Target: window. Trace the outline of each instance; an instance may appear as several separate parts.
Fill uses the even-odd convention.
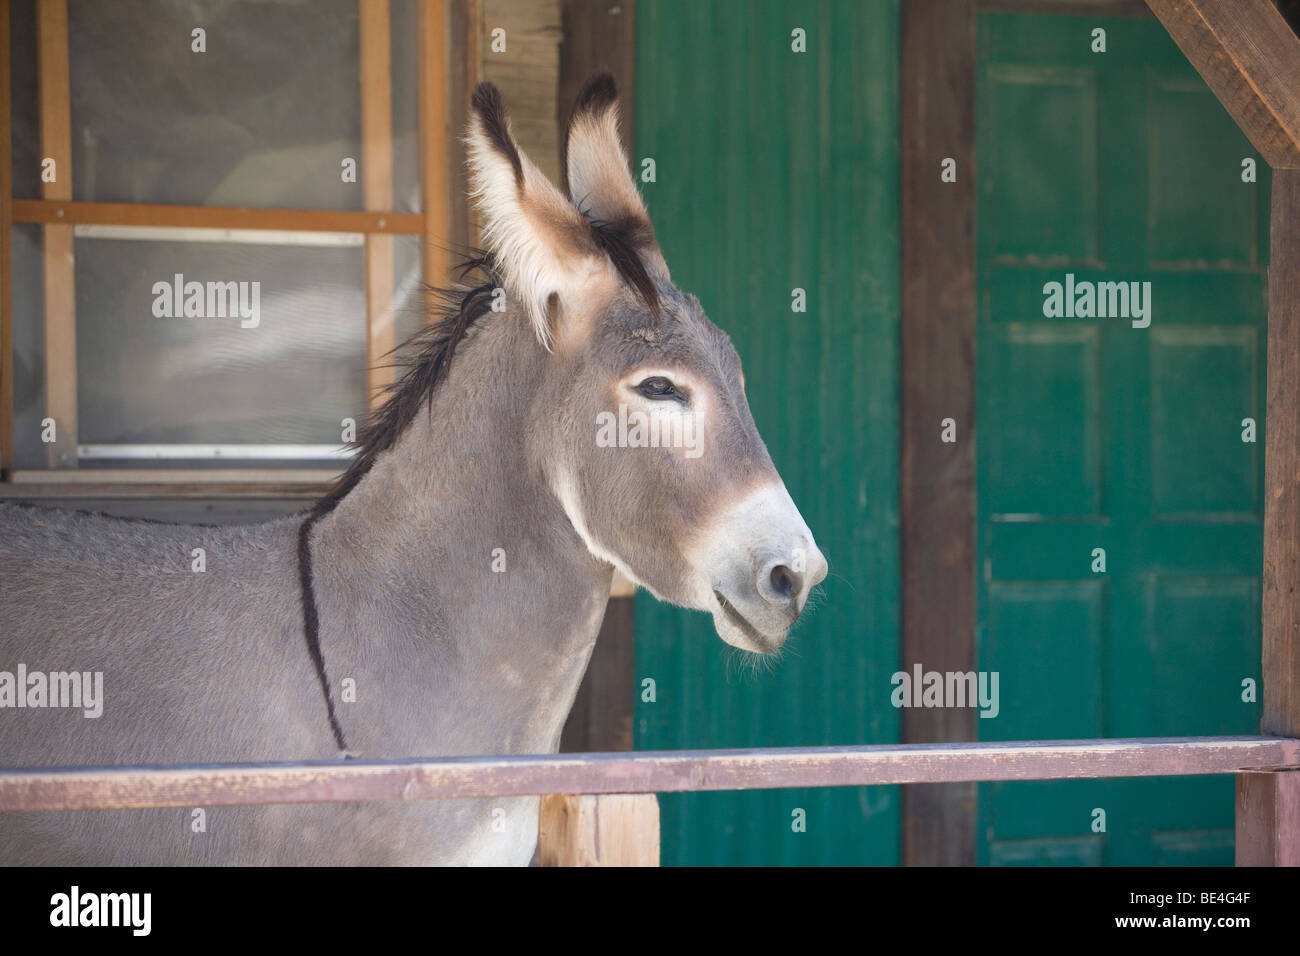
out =
[[[118,481],[150,472],[195,470],[207,479],[246,480],[254,469],[307,469],[322,479],[344,466],[347,422],[359,423],[392,373],[387,353],[419,328],[423,314],[422,277],[444,283],[451,226],[446,109],[448,58],[434,43],[445,34],[445,4],[420,0],[137,0],[107,4],[84,0],[13,0],[10,11],[12,183],[12,283],[3,282],[12,348],[12,415],[0,413],[6,475],[13,482],[50,480],[75,468],[83,480]]]

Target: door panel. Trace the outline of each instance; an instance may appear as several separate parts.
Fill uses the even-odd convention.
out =
[[[977,320],[978,655],[981,669],[1000,672],[1001,714],[978,722],[981,740],[1257,733],[1260,706],[1242,699],[1242,680],[1259,678],[1265,291],[1268,175],[1261,162],[1258,183],[1241,182],[1242,160],[1256,153],[1159,25],[1152,20],[986,13],[979,16],[977,105],[979,314]],[[980,861],[996,865],[1232,863],[1233,780],[1221,777],[985,784],[980,787]],[[1133,313],[1103,317],[1046,316],[1045,283],[1149,282],[1150,325]],[[1107,53],[1091,52],[1092,30],[1106,30]],[[1257,443],[1241,440],[1246,417],[1257,420]],[[1106,569],[1093,568],[1102,548]],[[1125,305],[1117,289],[1109,305]]]
[[[890,675],[898,668],[898,322],[900,291],[898,223],[898,6],[893,0],[773,0],[741,5],[640,0],[637,5],[636,153],[656,161],[657,181],[640,185],[676,284],[698,296],[710,317],[730,335],[744,363],[751,411],[781,476],[831,565],[823,594],[800,622],[779,662],[772,667],[720,643],[708,616],[662,605],[642,592],[636,599],[636,703],[634,737],[638,750],[887,743],[899,740],[899,712],[890,705]],[[899,789],[876,787],[661,795],[662,857],[664,864],[894,864],[899,858]],[[791,52],[791,30],[806,30],[808,53]],[[807,312],[791,311],[794,288],[807,292]],[[641,691],[645,680],[654,680],[654,700]]]

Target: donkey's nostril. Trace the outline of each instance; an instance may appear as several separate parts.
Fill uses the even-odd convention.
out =
[[[769,577],[772,589],[775,595],[788,602],[799,590],[798,576],[791,569],[784,565],[778,565],[771,569]]]
[[[760,565],[757,571],[755,587],[768,613],[775,613],[789,625],[800,616],[809,579],[805,571],[797,570],[781,556]]]

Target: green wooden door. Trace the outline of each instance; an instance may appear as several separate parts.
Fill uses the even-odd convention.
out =
[[[979,17],[977,106],[979,311],[977,340],[978,648],[980,668],[1000,672],[1001,714],[978,722],[982,740],[1258,733],[1260,706],[1243,699],[1243,680],[1260,680],[1260,589],[1268,186],[1266,169],[1236,126],[1155,20],[986,13]],[[1231,864],[1233,856],[1233,780],[1221,777],[989,784],[980,787],[980,860],[992,864]],[[1122,317],[1045,316],[1046,284],[1073,274],[1078,312],[1087,312],[1085,281],[1150,282],[1150,326]],[[1242,182],[1246,157],[1259,163],[1259,183]],[[1258,423],[1257,443],[1242,441],[1247,417]],[[1091,50],[1097,28],[1105,29],[1106,52]],[[1105,549],[1105,571],[1094,570],[1095,549]],[[1105,812],[1105,833],[1093,832],[1097,810]]]
[[[751,408],[776,464],[832,567],[820,603],[800,624],[783,659],[769,673],[719,641],[707,616],[673,609],[641,594],[636,603],[636,675],[655,682],[655,701],[637,699],[634,730],[637,749],[884,743],[898,740],[899,717],[888,701],[898,654],[897,434],[899,267],[898,216],[898,12],[896,2],[823,2],[695,3],[643,0],[637,4],[636,155],[655,159],[657,181],[641,185],[676,284],[697,294],[711,317],[730,334],[744,362]],[[664,864],[895,863],[899,855],[899,797],[896,787],[664,795],[661,799]],[[807,312],[791,312],[793,288],[807,293]],[[794,29],[805,30],[807,53],[792,51]],[[806,829],[795,831],[800,809]]]

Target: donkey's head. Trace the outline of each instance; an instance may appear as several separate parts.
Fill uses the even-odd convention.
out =
[[[780,647],[828,567],[758,435],[747,403],[740,361],[727,336],[706,317],[698,301],[674,288],[620,143],[614,81],[603,72],[589,79],[579,94],[564,140],[565,195],[516,146],[498,89],[487,83],[476,88],[468,143],[474,190],[484,220],[483,239],[509,292],[524,306],[546,364],[528,411],[529,455],[591,554],[663,600],[711,613],[722,640],[747,650],[768,654]]]

